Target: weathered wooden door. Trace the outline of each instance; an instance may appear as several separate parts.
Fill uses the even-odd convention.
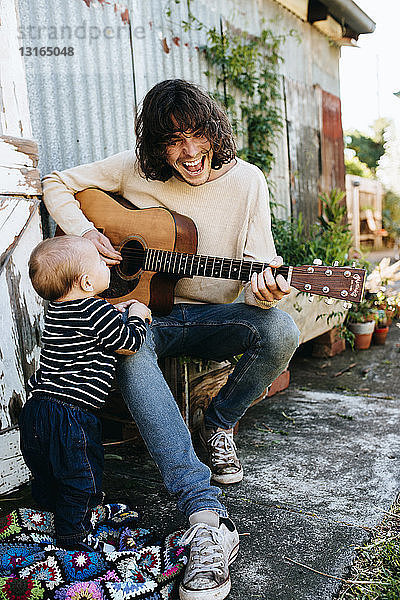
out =
[[[28,260],[31,250],[42,238],[38,205],[41,191],[39,175],[37,169],[37,145],[30,139],[31,133],[27,93],[23,66],[18,47],[16,6],[13,1],[0,2],[0,45],[2,52],[0,63],[0,97],[2,108],[0,119],[0,495],[9,492],[28,479],[29,474],[19,450],[18,415],[26,397],[25,387],[27,379],[36,368],[39,351],[39,335],[43,313],[43,305],[31,286],[28,275]]]

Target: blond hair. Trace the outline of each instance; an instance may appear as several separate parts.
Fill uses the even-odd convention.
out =
[[[84,274],[86,265],[84,246],[91,243],[90,241],[78,236],[66,235],[44,240],[35,247],[31,254],[29,261],[29,275],[33,286],[38,295],[47,300],[53,301],[64,297],[78,282],[81,275]]]

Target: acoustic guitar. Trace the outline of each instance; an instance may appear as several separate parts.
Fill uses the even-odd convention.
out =
[[[111,267],[110,287],[100,295],[112,304],[134,298],[148,305],[155,315],[165,315],[171,312],[174,299],[174,288],[179,279],[197,276],[248,281],[253,273],[263,271],[269,263],[246,260],[197,255],[197,230],[193,221],[188,217],[161,207],[138,209],[122,197],[93,188],[88,188],[75,194],[83,212],[99,231],[109,238],[113,246],[120,251],[123,258],[120,264]],[[287,266],[275,268],[274,275],[282,274],[295,289],[304,292],[354,302],[361,302],[365,278],[365,270],[352,267],[324,266],[320,264],[293,267]],[[63,234],[59,228],[56,234]]]

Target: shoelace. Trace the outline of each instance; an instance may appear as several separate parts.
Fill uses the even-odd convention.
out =
[[[102,545],[100,541],[101,540],[99,540],[91,534],[88,534],[85,539],[84,542],[88,545],[94,550],[97,551],[98,549],[102,549]]]
[[[204,523],[197,523],[185,532],[181,538],[180,544],[185,545],[190,544],[191,552],[191,560],[190,577],[191,581],[195,577],[200,574],[210,579],[214,579],[214,573],[221,578],[224,574],[225,564],[223,546],[224,537],[222,532],[216,528]]]
[[[213,464],[216,466],[230,464],[238,460],[236,453],[236,445],[231,436],[224,431],[217,431],[208,441],[213,450],[212,457]]]

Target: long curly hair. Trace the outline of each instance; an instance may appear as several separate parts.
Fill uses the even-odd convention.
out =
[[[205,136],[210,143],[213,151],[211,168],[218,169],[230,161],[236,156],[236,148],[230,123],[223,109],[204,91],[199,87],[182,79],[171,79],[158,83],[148,92],[143,101],[141,109],[137,115],[135,124],[136,140],[136,153],[142,175],[147,179],[163,181],[167,181],[173,174],[173,168],[166,162],[166,147],[177,132],[195,132]]]

